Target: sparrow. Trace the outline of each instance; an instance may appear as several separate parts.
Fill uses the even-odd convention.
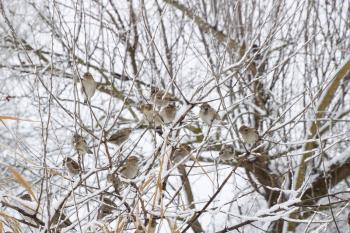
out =
[[[124,129],[120,129],[110,136],[107,140],[107,142],[109,142],[113,144],[115,144],[119,146],[126,141],[129,137],[132,131],[132,129],[130,128],[122,128]]]
[[[111,199],[104,197],[102,201],[104,201],[103,202],[98,212],[97,219],[101,219],[104,218],[104,217],[112,214],[115,205],[114,203]]]
[[[68,171],[71,176],[78,175],[80,173],[81,169],[80,165],[75,161],[71,158],[68,157],[63,160],[63,165],[66,166],[66,167]]]
[[[78,153],[80,155],[85,155],[86,153],[90,154],[94,154],[93,153],[88,146],[85,140],[82,136],[77,133],[73,134],[72,143],[75,149]]]
[[[220,121],[221,121],[221,119],[219,115],[209,104],[205,103],[203,103],[200,107],[199,116],[203,122],[204,122],[209,125],[211,125],[215,120]]]
[[[239,132],[243,140],[246,144],[250,144],[252,145],[256,143],[260,138],[258,132],[255,128],[248,127],[244,125],[243,125],[239,128]]]
[[[126,163],[122,166],[121,167],[118,172],[119,172],[121,176],[128,179],[132,179],[136,177],[138,172],[139,158],[135,156],[131,156],[124,162]]]
[[[141,112],[144,114],[144,119],[146,120],[149,125],[153,125],[156,127],[161,126],[164,122],[162,118],[159,113],[155,110],[153,109],[153,105],[149,104],[141,104],[140,108]]]
[[[157,106],[164,107],[162,106],[167,106],[170,102],[179,101],[179,99],[171,94],[159,89],[160,88],[154,87],[152,87],[151,90],[151,99],[152,103],[156,105]]]
[[[32,200],[31,196],[27,193],[20,195],[19,198],[26,201],[32,201]]]
[[[236,157],[236,153],[233,147],[228,145],[223,145],[219,153],[219,158],[223,161],[227,161],[235,158]]]
[[[91,99],[95,92],[97,87],[97,84],[94,79],[91,73],[87,72],[85,74],[84,72],[83,78],[81,82],[82,83],[81,88],[81,92],[84,97],[84,101],[85,105],[88,101],[91,101]]]
[[[170,103],[170,104],[162,108],[159,113],[165,124],[166,123],[172,123],[174,120],[176,116],[176,107],[174,103]]]
[[[175,149],[171,158],[171,160],[173,163],[174,164],[178,163],[187,156],[191,153],[192,149],[188,144],[182,144],[177,148]],[[184,162],[185,163],[187,160],[184,161]]]

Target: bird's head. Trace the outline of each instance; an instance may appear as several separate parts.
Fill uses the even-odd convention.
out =
[[[183,149],[189,153],[189,151],[190,153],[192,149],[190,145],[186,144],[182,144],[181,143],[180,148]]]
[[[93,80],[93,77],[91,73],[90,72],[86,72],[85,74],[84,72],[83,78],[87,80]]]
[[[203,103],[200,107],[200,109],[204,111],[208,111],[211,107],[208,103]]]
[[[175,110],[176,108],[176,107],[175,103],[169,103],[166,107],[167,110]]]
[[[142,103],[139,108],[140,108],[140,111],[144,113],[147,112],[151,111],[153,108],[152,104],[144,103]]]
[[[127,159],[127,163],[136,164],[138,164],[139,160],[140,159],[136,156],[131,156]]]
[[[231,152],[231,153],[235,152],[234,147],[230,145],[224,144],[219,152],[219,155],[221,155],[227,152]]]
[[[247,133],[249,131],[249,127],[245,126],[247,125],[243,125],[239,128],[239,132],[242,133]]]
[[[77,133],[74,133],[73,138],[75,140],[77,140],[82,137]]]
[[[152,86],[151,89],[151,95],[154,94],[159,91],[159,88]]]
[[[71,162],[73,160],[71,158],[67,157],[63,159],[63,165],[67,165],[66,164]]]

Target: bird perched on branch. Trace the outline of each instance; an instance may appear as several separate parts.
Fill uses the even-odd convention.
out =
[[[191,153],[192,149],[188,144],[182,144],[177,148],[175,149],[171,158],[171,160],[174,164],[178,163],[187,156]],[[184,162],[185,163],[187,160],[184,161]]]
[[[84,103],[90,102],[91,100],[91,99],[95,93],[97,87],[97,83],[95,81],[91,73],[87,72],[85,74],[84,72],[83,78],[81,82],[82,83],[81,88],[81,92],[84,97]]]
[[[125,162],[125,164],[120,168],[118,172],[120,173],[122,177],[129,179],[132,179],[136,177],[138,172],[139,164],[139,158],[135,156],[130,156]]]
[[[63,164],[67,169],[70,175],[75,176],[73,175],[78,175],[81,171],[82,170],[79,164],[71,158],[69,157],[68,157],[63,160]]]
[[[162,106],[160,107],[166,106],[171,102],[179,101],[179,99],[171,94],[159,89],[160,88],[154,87],[152,87],[151,90],[151,99],[152,103],[158,106]]]
[[[258,132],[255,128],[249,127],[245,125],[243,125],[239,128],[239,132],[243,140],[246,144],[250,144],[252,145],[256,143],[260,138]]]
[[[72,143],[75,149],[79,155],[85,155],[86,153],[91,154],[93,153],[88,146],[84,138],[85,137],[83,137],[77,133],[75,133],[72,138]]]
[[[176,116],[176,107],[174,103],[170,103],[170,104],[162,108],[159,113],[162,118],[164,122],[165,123],[172,123],[174,120]]]
[[[132,129],[130,128],[122,128],[124,129],[120,129],[111,135],[107,140],[107,142],[118,145],[119,146],[127,140],[132,132]]]
[[[219,153],[219,158],[224,161],[226,161],[234,159],[236,156],[236,150],[235,152],[234,147],[227,145],[223,145]]]
[[[215,121],[220,121],[221,123],[221,119],[219,115],[216,110],[211,107],[208,103],[203,103],[200,107],[200,109],[199,116],[202,121],[209,125],[210,125]]]

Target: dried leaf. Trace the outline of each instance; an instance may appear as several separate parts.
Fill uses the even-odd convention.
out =
[[[123,219],[119,222],[118,223],[118,227],[117,225],[116,233],[122,233],[124,228],[125,222],[124,224],[124,219]]]
[[[27,191],[33,198],[34,199],[37,201],[37,200],[32,189],[31,185],[23,178],[21,174],[16,171],[13,167],[9,166],[8,167],[8,168],[11,172],[16,181],[23,187],[27,190]]]
[[[151,183],[153,179],[153,177],[149,177],[142,185],[142,187],[140,189],[141,194],[145,188],[150,184],[148,183]]]
[[[17,120],[21,121],[36,122],[41,122],[39,121],[31,120],[27,119],[23,119],[11,116],[0,116],[0,120]]]
[[[17,117],[7,116],[0,116],[0,120],[19,120]]]
[[[16,233],[21,233],[20,225],[16,218],[13,217],[1,211],[0,210],[0,215],[3,219],[5,221],[1,221],[0,224],[0,233],[2,233],[2,224],[4,224],[10,228]]]

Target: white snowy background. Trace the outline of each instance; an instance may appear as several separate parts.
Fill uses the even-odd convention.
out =
[[[156,221],[156,232],[348,232],[350,157],[349,145],[350,135],[349,124],[350,102],[349,87],[350,73],[350,1],[278,1],[153,0],[149,1],[121,0],[85,1],[1,0],[0,79],[1,130],[0,137],[0,225],[3,231],[18,232],[45,232],[49,228],[54,232],[152,232],[147,226],[147,219]],[[163,125],[163,138],[146,126],[136,129],[143,117],[138,108],[140,102],[149,102],[151,86],[157,86],[177,96],[182,101],[177,103],[179,124]],[[106,178],[109,171],[108,153],[119,163],[131,153],[141,159],[139,175],[118,195]],[[83,157],[84,172],[79,176],[70,177],[62,163],[64,158],[71,157],[78,161],[78,156],[71,143],[72,136],[76,131],[84,136],[94,153]],[[218,153],[224,144],[233,146],[243,158],[246,146],[251,154],[246,157],[266,155],[269,161],[264,165],[250,159],[240,162],[218,160]],[[81,77],[87,71],[91,72],[99,86],[89,105],[85,105],[79,91]],[[121,147],[103,143],[106,131],[125,127],[135,128],[129,140]],[[215,124],[210,127],[198,119],[199,105],[205,101],[217,110],[225,124]],[[243,143],[237,129],[244,124],[256,128],[263,139],[259,147],[251,148]],[[171,151],[180,143],[190,144],[192,159],[176,166],[168,161]],[[103,219],[96,219],[103,196],[115,201],[113,214]],[[57,210],[65,212],[72,224],[60,230],[51,220]],[[18,196],[29,191],[12,171],[16,171],[31,186],[37,201],[22,201]],[[28,225],[28,216],[23,216],[23,211],[40,221]],[[311,129],[313,124],[317,125],[315,133]],[[254,44],[258,46],[258,51],[252,50]],[[267,192],[278,195],[270,198]],[[4,119],[7,115],[16,119]]]

